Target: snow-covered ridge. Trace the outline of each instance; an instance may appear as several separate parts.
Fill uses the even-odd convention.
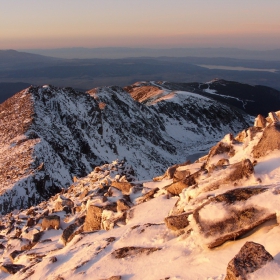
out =
[[[2,212],[10,211],[14,208],[24,208],[48,198],[62,188],[68,187],[72,182],[74,176],[80,177],[89,174],[95,166],[118,159],[124,159],[134,168],[137,179],[150,178],[160,174],[169,166],[177,162],[185,162],[190,154],[197,153],[197,146],[201,150],[206,149],[226,133],[234,133],[249,125],[250,119],[247,115],[210,99],[186,92],[172,92],[173,96],[165,93],[166,99],[158,95],[154,102],[147,104],[138,102],[120,87],[108,87],[98,88],[86,93],[74,91],[70,88],[58,88],[51,86],[30,87],[0,105],[0,115],[1,151],[0,158],[2,179],[0,183]]]
[[[162,176],[144,182],[136,181],[135,174],[131,166],[124,161],[117,161],[97,167],[85,177],[77,179],[68,189],[62,191],[46,201],[25,210],[15,210],[9,214],[2,216],[0,228],[0,279],[57,279],[136,280],[140,279],[155,280],[162,279],[191,280],[195,279],[208,280],[240,279],[240,275],[245,279],[278,279],[280,271],[279,219],[280,207],[279,201],[280,191],[280,113],[272,113],[266,118],[258,116],[254,126],[244,130],[235,137],[229,133],[208,151],[210,152],[193,163],[187,162],[170,166]],[[232,261],[234,257],[242,258],[238,261]]]

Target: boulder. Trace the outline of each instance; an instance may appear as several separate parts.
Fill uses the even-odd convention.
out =
[[[85,216],[80,216],[82,217],[77,218],[74,223],[70,225],[65,229],[64,229],[62,234],[61,239],[64,245],[65,245],[73,239],[75,235],[79,234],[79,233],[83,232],[83,225],[85,221]]]
[[[30,227],[34,226],[35,222],[36,221],[32,218],[28,218],[26,225],[26,226]]]
[[[84,228],[83,226],[84,231],[92,231],[99,230],[101,229],[101,225],[102,217],[103,207],[101,207],[93,205],[89,205],[86,216],[85,221]]]
[[[275,150],[279,150],[280,148],[280,125],[279,123],[275,123],[268,126],[264,129],[263,134],[260,140],[257,145],[253,148],[253,155],[256,159],[257,158],[264,156],[269,152]]]
[[[205,237],[208,248],[213,248],[221,245],[228,240],[234,240],[255,228],[261,224],[269,220],[276,220],[276,214],[267,212],[266,210],[256,206],[252,206],[248,205],[242,209],[239,202],[247,200],[254,195],[258,195],[268,189],[263,188],[242,188],[233,190],[209,199],[208,201],[193,211],[193,217],[199,228],[201,234]],[[222,218],[213,217],[209,218],[207,207],[213,208],[213,207],[223,214]],[[205,214],[208,218],[203,218]]]
[[[171,184],[164,188],[171,194],[174,195],[179,195],[182,191],[184,189],[188,187],[196,184],[199,177],[204,170],[200,170],[190,175],[183,180],[175,182]]]
[[[169,216],[164,219],[166,220],[164,220],[167,227],[172,230],[180,230],[188,226],[189,224],[188,218],[190,214],[191,213],[183,213],[179,215],[177,215]]]
[[[42,221],[42,225],[41,226],[43,230],[47,229],[51,229],[51,228],[55,229],[59,229],[60,227],[60,217],[56,215],[51,215],[44,217]]]
[[[265,249],[262,245],[252,242],[246,242],[239,252],[229,263],[227,268],[227,272],[225,280],[246,280],[248,275],[249,274],[257,270],[265,265],[269,262],[273,260],[273,258]]]
[[[65,229],[64,229],[62,234],[61,239],[64,245],[65,245],[70,241],[71,241],[70,237],[71,237],[77,228],[77,225],[76,224],[72,224],[70,225]]]
[[[108,278],[99,279],[102,280],[120,280],[123,278],[119,275],[117,276],[112,276]]]
[[[114,187],[119,190],[123,192],[122,193],[125,195],[129,195],[130,194],[130,190],[132,187],[132,185],[128,182],[119,182],[113,181],[115,182],[112,182],[111,186]]]
[[[120,212],[126,211],[126,210],[130,209],[130,206],[127,201],[123,199],[119,199],[117,202],[117,211]]]
[[[159,188],[155,188],[149,191],[145,194],[137,199],[137,202],[138,204],[149,201],[150,200],[153,198],[154,198],[154,196],[159,190]]]
[[[176,181],[182,180],[189,176],[190,175],[190,171],[188,170],[176,170],[173,178],[174,179],[178,180]]]
[[[1,266],[0,264],[0,268],[3,272],[11,274],[15,274],[16,273],[25,267],[24,265],[16,264],[2,264]]]
[[[214,182],[204,186],[203,190],[204,192],[208,191],[212,191],[216,189],[220,188],[221,185],[228,184],[233,184],[236,182],[245,178],[248,179],[254,172],[254,166],[252,162],[248,159],[246,159],[242,161],[228,166],[225,166],[227,172],[226,172],[224,177]]]
[[[14,251],[11,253],[10,253],[9,257],[12,262],[14,261],[16,257],[22,253],[23,251],[16,250]]]
[[[73,206],[74,208],[74,204],[72,200],[67,198],[63,198],[61,195],[60,197],[56,202],[54,211],[55,210],[57,212],[61,211],[65,211],[67,213],[71,213],[72,211]]]
[[[133,257],[135,256],[144,254],[147,255],[151,254],[151,253],[156,251],[161,250],[161,248],[149,247],[122,247],[124,248],[120,248],[111,253],[112,256],[117,259],[120,259],[128,257]]]

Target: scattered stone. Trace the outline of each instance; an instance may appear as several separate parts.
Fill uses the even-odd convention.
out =
[[[101,228],[101,223],[102,217],[103,207],[99,207],[94,205],[89,205],[88,209],[87,210],[86,219],[85,217],[84,231],[91,231],[100,230]]]
[[[56,215],[49,215],[51,216],[47,216],[43,218],[42,222],[42,226],[41,226],[43,230],[47,229],[51,229],[51,228],[55,229],[59,229],[60,227],[60,217]]]
[[[1,266],[0,264],[0,268],[3,272],[11,274],[15,274],[26,266],[18,264],[2,264]]]
[[[122,278],[122,277],[118,275],[119,276],[112,276],[108,278],[105,278],[99,280],[121,280]]]
[[[61,239],[64,245],[65,245],[73,239],[74,235],[73,234],[77,228],[77,225],[76,224],[72,224],[70,225],[65,229],[64,229],[62,234]],[[70,238],[71,236],[72,238]]]
[[[122,212],[127,210],[130,209],[130,205],[128,204],[126,200],[122,199],[119,199],[117,202],[117,210],[118,212]]]
[[[124,195],[128,195],[130,194],[130,190],[132,187],[132,185],[128,182],[119,182],[113,181],[115,182],[112,182],[111,186],[117,188],[115,189],[121,190]]]
[[[34,226],[35,222],[36,221],[32,218],[28,218],[26,225],[26,226],[30,227]]]
[[[177,231],[178,230],[180,230],[188,226],[189,224],[188,218],[191,213],[182,213],[184,214],[173,216],[169,216],[164,219],[166,225],[169,229]]]
[[[49,262],[53,263],[57,262],[57,258],[54,256],[53,256],[49,258]]]
[[[65,211],[67,213],[71,213],[72,209],[74,206],[74,204],[72,200],[71,199],[63,198],[61,195],[55,205],[55,209],[53,209],[57,212],[61,211]]]
[[[11,253],[10,253],[9,257],[11,260],[13,262],[17,256],[21,254],[23,251],[16,250],[14,251]]]
[[[227,167],[227,172],[225,177],[220,179],[220,180],[215,181],[204,187],[204,191],[212,191],[219,188],[221,185],[231,183],[229,184],[233,184],[236,182],[245,178],[248,179],[254,172],[254,166],[250,160],[246,159],[242,161],[231,165]]]
[[[182,191],[184,189],[190,186],[196,185],[197,184],[197,180],[201,174],[205,170],[200,170],[190,175],[183,180],[173,183],[166,187],[164,188],[172,195],[179,195]]]
[[[152,199],[153,197],[154,199],[154,195],[159,191],[159,188],[154,188],[156,189],[153,189],[148,192],[141,197],[140,196],[137,200],[137,203],[141,203],[146,202]]]
[[[44,233],[45,232],[39,231],[41,232],[38,232],[34,234],[32,239],[32,243],[36,243],[39,242],[39,241]]]
[[[111,254],[114,258],[119,259],[129,257],[133,257],[144,254],[147,255],[151,254],[151,253],[156,251],[161,250],[161,248],[147,247],[124,247],[116,250]]]
[[[79,195],[79,199],[81,199],[81,200],[87,196],[89,192],[88,189],[84,189],[84,191]]]
[[[246,242],[239,252],[229,263],[227,268],[227,272],[225,280],[246,280],[248,275],[249,274],[259,269],[265,265],[269,262],[273,260],[273,257],[265,249],[262,245],[252,242]]]
[[[183,171],[176,170],[174,175],[173,180],[176,179],[178,181],[182,180],[189,176],[190,175],[190,171],[188,170],[181,170]]]

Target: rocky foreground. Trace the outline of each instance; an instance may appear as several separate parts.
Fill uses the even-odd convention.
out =
[[[2,216],[0,228],[0,240],[1,266],[0,279],[133,279],[192,279],[225,280],[242,279],[278,279],[280,271],[279,219],[280,203],[280,112],[272,113],[266,118],[260,115],[256,118],[255,125],[243,131],[236,136],[228,134],[203,157],[193,163],[188,161],[171,166],[162,176],[156,177],[151,181],[140,181],[136,178],[133,168],[126,161],[116,161],[95,168],[88,176],[78,179],[69,187],[47,200],[26,210],[15,210],[9,214]]]

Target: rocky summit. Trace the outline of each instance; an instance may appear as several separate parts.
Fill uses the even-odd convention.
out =
[[[270,113],[268,117],[258,116],[254,126],[244,129],[237,135],[227,134],[202,157],[193,163],[189,161],[172,165],[160,176],[140,181],[130,164],[123,160],[118,160],[95,167],[87,176],[79,178],[51,198],[24,210],[16,210],[1,217],[0,232],[0,279],[76,279],[150,279],[154,280],[163,279],[190,280],[194,279],[221,280],[278,279],[280,272],[279,256],[280,252],[279,238],[280,188],[280,147],[276,139],[280,139],[280,111]],[[26,124],[32,126],[32,120]]]
[[[32,86],[18,93],[0,105],[0,213],[6,213],[16,209],[23,209],[39,203],[58,193],[63,188],[68,188],[75,178],[83,177],[90,173],[95,167],[117,160],[125,161],[127,168],[133,170],[135,178],[139,180],[160,175],[168,166],[178,163],[186,162],[189,155],[200,153],[218,141],[224,134],[237,132],[249,126],[252,118],[244,112],[204,96],[186,91],[165,89],[153,86],[150,82],[150,88],[136,84],[125,90],[119,87],[105,87],[93,89],[88,92],[79,92],[69,88],[59,88],[47,85],[40,87]],[[142,97],[151,89],[146,98]]]

